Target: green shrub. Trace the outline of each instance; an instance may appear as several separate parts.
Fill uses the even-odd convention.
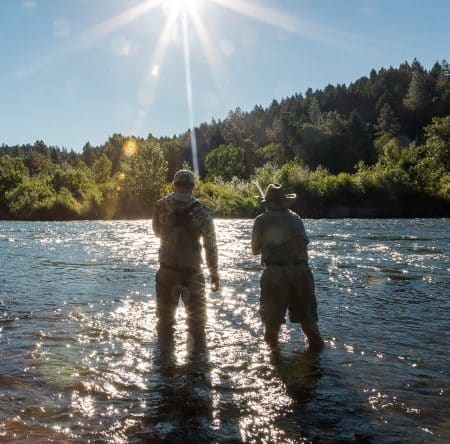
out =
[[[21,183],[15,188],[7,192],[5,196],[9,212],[13,217],[23,219],[31,219],[36,217],[41,212],[41,208],[49,205],[49,202],[53,202],[55,198],[55,193],[48,185],[48,184],[38,179],[30,179]]]
[[[231,181],[225,182],[217,180],[214,182],[203,182],[199,181],[194,191],[194,195],[207,206],[218,216],[242,216],[253,215],[257,213],[260,207],[257,192],[252,182],[240,180],[235,178]]]

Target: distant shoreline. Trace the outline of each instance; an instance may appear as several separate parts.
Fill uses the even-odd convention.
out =
[[[330,204],[323,202],[313,202],[309,199],[299,200],[292,209],[303,218],[308,219],[403,219],[428,218],[433,219],[450,217],[450,205],[443,201],[436,201],[423,199],[414,201],[389,201],[372,203],[368,202],[364,205],[347,205],[341,202]],[[93,213],[88,217],[81,215],[67,214],[62,217],[53,217],[43,214],[27,217],[14,217],[4,212],[0,212],[0,221],[40,221],[44,222],[55,221],[86,221],[141,220],[151,219],[153,210],[151,204],[147,209],[139,211],[128,211],[127,215],[120,211],[108,217],[101,217]],[[231,220],[240,219],[252,219],[265,210],[263,206],[256,206],[231,213],[227,208],[215,207],[216,201],[205,202],[200,195],[199,199],[211,209],[214,218]]]
[[[379,216],[375,215],[371,216],[320,216],[300,215],[302,219],[321,220],[319,219],[328,220],[358,219],[360,220],[372,220],[377,219],[381,220],[402,219],[443,219],[450,218],[450,214],[431,215],[405,215],[401,216],[397,215],[391,215]],[[151,221],[152,217],[130,217],[128,218],[124,218],[102,219],[98,218],[60,219],[26,219],[4,218],[0,218],[0,222],[104,222],[127,221],[143,221],[147,220]],[[231,216],[213,215],[214,219],[235,220],[241,219],[248,220],[253,220],[255,216],[241,215]]]

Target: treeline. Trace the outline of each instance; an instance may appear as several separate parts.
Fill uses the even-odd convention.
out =
[[[263,188],[271,181],[282,182],[289,190],[299,193],[298,209],[304,216],[323,217],[362,216],[437,216],[449,214],[450,188],[450,68],[445,60],[427,70],[415,59],[411,64],[405,62],[397,68],[381,69],[348,85],[332,86],[272,102],[267,108],[256,106],[251,112],[231,111],[225,119],[201,124],[195,131],[199,156],[200,178],[197,194],[221,216],[250,216],[259,211],[254,182],[258,181]],[[191,165],[191,133],[187,132],[179,136],[156,138],[149,134],[146,139],[115,134],[100,146],[85,145],[80,153],[46,145],[41,140],[32,145],[0,146],[0,214],[2,218],[50,219],[145,217],[151,213],[153,203],[166,189],[177,168]]]

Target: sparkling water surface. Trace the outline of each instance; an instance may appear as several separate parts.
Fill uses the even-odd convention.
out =
[[[258,314],[258,297],[261,266],[249,250],[252,220],[216,220],[220,255],[221,292],[208,295],[207,351],[194,357],[187,348],[183,306],[179,308],[174,361],[170,365],[158,359],[158,343],[155,328],[155,281],[158,241],[153,235],[149,221],[75,222],[0,222],[0,442],[201,442],[237,443],[242,442],[450,442],[449,365],[449,219],[340,220],[304,220],[310,239],[310,264],[315,277],[321,330],[327,347],[320,355],[306,351],[306,342],[297,325],[288,324],[282,329],[280,355],[271,354],[263,340],[263,329]]]

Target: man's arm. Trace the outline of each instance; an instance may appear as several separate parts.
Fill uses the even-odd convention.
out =
[[[305,229],[304,226],[302,219],[299,217],[298,216],[299,228],[299,235],[303,237],[305,239],[306,243],[309,243],[309,239]]]
[[[257,217],[254,222],[253,226],[251,244],[252,252],[255,256],[261,254],[261,224],[259,219]]]
[[[218,252],[217,245],[214,222],[210,213],[206,219],[202,226],[203,248],[204,246],[205,252],[206,262],[210,273],[212,286],[213,291],[217,291],[219,288],[218,259]]]
[[[158,237],[162,236],[161,235],[162,227],[161,217],[160,219],[161,214],[160,207],[159,209],[157,204],[155,204],[152,217],[152,226],[154,234]]]

